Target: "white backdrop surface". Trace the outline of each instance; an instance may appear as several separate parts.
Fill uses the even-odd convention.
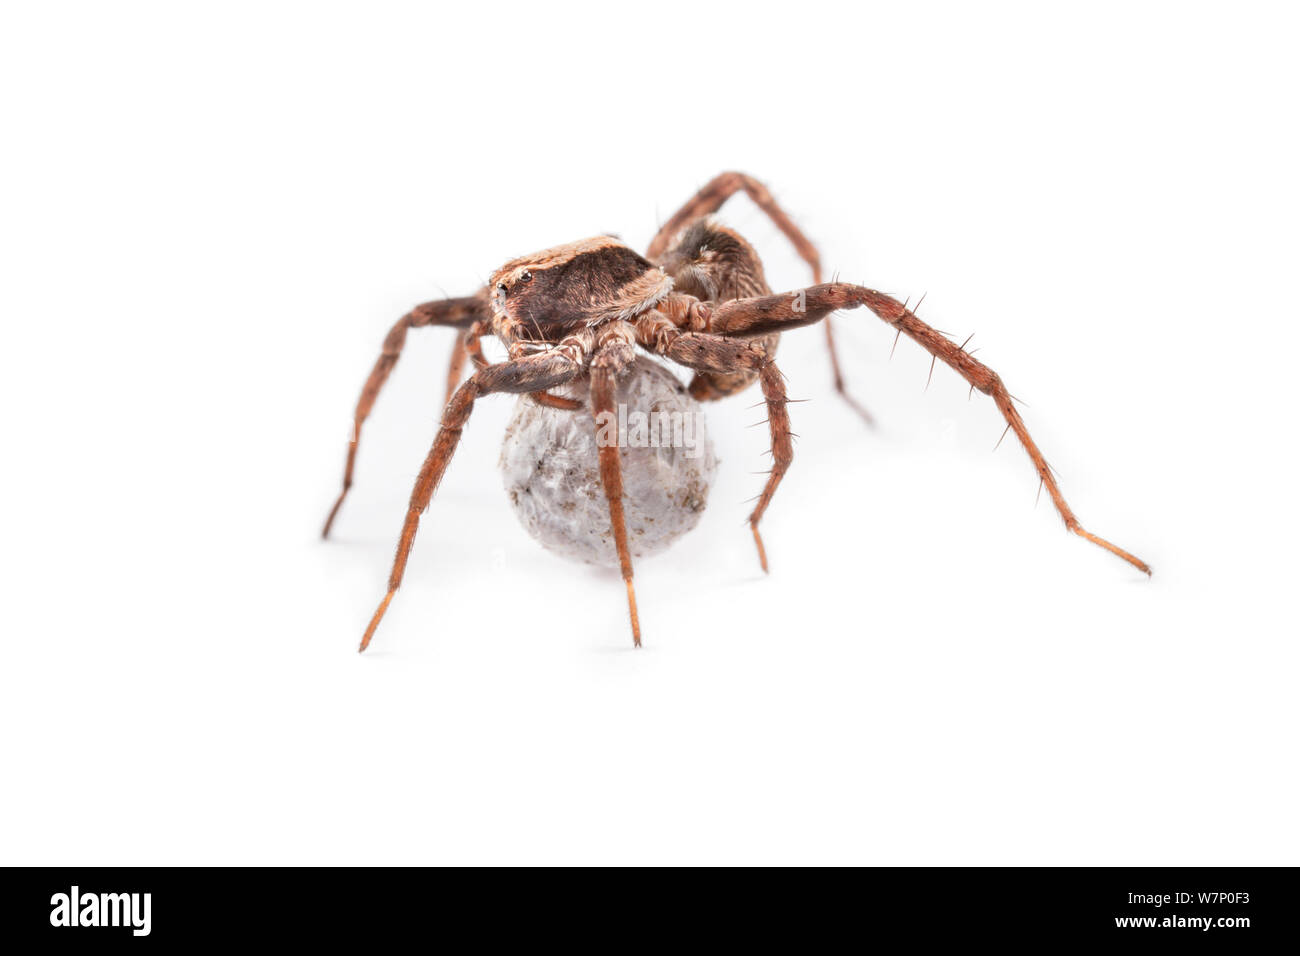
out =
[[[1295,389],[1297,220],[1294,9],[1264,4],[915,5],[701,6],[157,4],[7,8],[0,36],[3,113],[4,409],[0,862],[46,864],[563,862],[1258,864],[1296,863]],[[422,527],[403,588],[368,654],[354,648],[383,587],[406,500],[438,417],[450,333],[416,331],[365,431],[354,491],[327,544],[316,533],[336,490],[355,396],[391,322],[415,301],[470,292],[505,259],[608,230],[639,246],[705,179],[733,167],[761,177],[819,246],[829,272],[925,303],[920,315],[970,346],[1009,383],[1083,523],[1150,561],[1152,580],[1063,530],[1026,459],[991,404],[930,358],[864,312],[836,318],[847,377],[882,424],[868,432],[834,396],[818,328],[787,335],[781,353],[792,396],[797,459],[764,524],[773,573],[761,576],[743,518],[766,463],[757,392],[707,410],[721,465],[707,514],[691,536],[636,569],[646,648],[632,652],[618,576],[564,563],[533,544],[508,510],[495,465],[510,400],[484,399]],[[739,197],[722,214],[757,244],[777,289],[806,283],[804,268],[756,207]]]

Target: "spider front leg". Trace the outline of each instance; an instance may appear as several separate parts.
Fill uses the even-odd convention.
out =
[[[629,327],[620,323],[607,326],[591,364],[591,409],[597,425],[598,455],[602,485],[607,499],[612,529],[626,590],[634,647],[642,646],[624,509],[621,452],[617,438],[612,443],[600,440],[600,436],[609,434],[613,425],[613,435],[618,436],[615,392],[618,375],[635,361],[634,337]]]
[[[353,430],[348,449],[342,487],[322,529],[322,537],[328,537],[333,522],[351,486],[362,425],[370,413],[379,393],[401,355],[409,328],[429,326],[443,326],[466,328],[487,316],[486,299],[481,295],[439,300],[417,306],[399,320],[385,338],[381,352],[364,386],[355,410]],[[458,345],[453,354],[449,369],[448,396],[454,387],[453,379],[458,380],[463,368],[462,345]]]
[[[820,284],[822,280],[820,257],[816,248],[775,200],[763,183],[744,173],[729,171],[717,176],[703,187],[660,228],[647,250],[647,258],[658,262],[667,250],[673,238],[691,223],[700,218],[717,212],[730,197],[742,191],[761,209],[786,237],[811,270],[813,284]],[[827,320],[824,326],[835,391],[870,426],[875,426],[875,420],[868,410],[849,393],[842,372],[831,322]]]
[[[553,349],[513,361],[487,366],[476,371],[454,394],[443,413],[441,425],[415,483],[399,540],[386,594],[365,631],[359,650],[366,649],[401,582],[422,514],[427,508],[454,453],[477,397],[495,392],[521,393],[545,390],[568,382],[581,373],[591,345],[589,332],[566,339]]]
[[[717,307],[705,322],[708,330],[719,335],[745,337],[786,330],[821,320],[836,310],[864,306],[956,371],[974,388],[990,396],[1028,454],[1067,529],[1112,553],[1150,576],[1151,567],[1131,553],[1084,529],[1067,504],[1046,461],[1028,432],[1011,396],[998,375],[959,346],[918,318],[901,303],[887,295],[864,287],[843,283],[815,285],[792,293],[731,301]]]
[[[477,323],[466,330],[462,343],[465,356],[472,361],[476,369],[486,368],[489,363],[483,353],[481,339],[486,332],[486,323]],[[545,391],[541,391],[529,395],[538,405],[563,410],[574,411],[585,407],[583,402],[553,395]],[[459,381],[459,369],[455,364],[455,357],[453,354],[453,371],[449,372],[447,399],[449,401]]]

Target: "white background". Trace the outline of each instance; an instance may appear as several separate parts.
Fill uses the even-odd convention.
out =
[[[767,6],[152,4],[7,6],[0,32],[3,115],[3,646],[0,668],[0,862],[34,864],[391,863],[806,863],[1293,864],[1298,862],[1295,627],[1297,242],[1295,14],[1284,5],[1127,4],[951,6],[804,4]],[[764,524],[773,574],[760,575],[744,519],[767,442],[750,394],[707,410],[722,464],[707,514],[690,538],[636,568],[646,648],[632,652],[618,576],[564,563],[532,543],[509,510],[494,466],[510,399],[484,400],[423,525],[403,588],[368,655],[354,649],[384,585],[407,497],[439,415],[449,332],[415,332],[363,438],[357,483],[329,544],[316,535],[337,487],[355,397],[392,321],[415,301],[468,292],[507,257],[609,230],[638,247],[704,180],[731,167],[764,179],[842,277],[925,302],[920,315],[972,347],[1008,381],[1083,523],[1152,562],[1152,580],[1062,529],[1032,470],[991,404],[941,365],[927,391],[928,356],[864,312],[837,318],[847,375],[882,427],[868,432],[834,396],[818,328],[784,340],[798,457]],[[808,281],[778,232],[742,197],[723,216],[757,243],[778,289]]]

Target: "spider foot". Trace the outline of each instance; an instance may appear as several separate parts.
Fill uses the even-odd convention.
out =
[[[634,588],[632,579],[629,576],[625,581],[634,645],[635,648],[641,648],[641,641],[639,619]]]
[[[837,381],[835,387],[838,394],[844,401],[863,421],[868,427],[873,429],[877,428],[877,421],[871,413],[847,391],[843,383]]]
[[[1069,530],[1126,561],[1151,578],[1152,570],[1150,566],[1136,556],[1100,537],[1087,531],[1076,523],[1067,525]]]
[[[366,630],[358,650],[359,653],[364,652],[367,648],[395,593],[396,588],[390,588],[372,618]]]
[[[759,559],[762,570],[765,574],[769,573],[769,569],[764,544],[761,535],[759,531],[757,521],[751,520],[751,529],[757,549]]]

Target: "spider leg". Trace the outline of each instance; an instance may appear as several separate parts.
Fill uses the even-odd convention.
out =
[[[674,237],[693,221],[716,212],[731,196],[743,190],[755,204],[760,207],[789,240],[801,258],[811,267],[815,282],[820,282],[821,272],[819,255],[815,247],[780,207],[763,184],[752,177],[736,171],[728,171],[717,176],[704,186],[673,215],[660,229],[648,247],[647,258],[654,261],[661,257]]]
[[[468,331],[457,336],[449,357],[444,399],[444,406],[449,401],[462,380],[465,366],[469,358],[469,354],[466,342]]]
[[[667,250],[672,239],[683,229],[698,218],[717,212],[731,196],[742,190],[760,208],[787,238],[811,271],[814,285],[823,282],[818,250],[779,205],[761,182],[743,173],[729,170],[717,176],[704,186],[660,228],[647,250],[647,258],[657,262]],[[848,391],[842,373],[832,326],[829,319],[825,324],[826,343],[830,360],[835,391],[870,426],[875,426],[875,419]]]
[[[489,364],[483,353],[481,341],[482,335],[486,333],[486,327],[482,324],[477,324],[466,330],[462,343],[466,354],[477,369],[485,368]],[[545,391],[539,391],[530,396],[540,405],[557,409],[573,411],[584,407],[582,402],[560,396],[553,395]],[[459,380],[459,372],[449,372],[447,401],[449,401]],[[453,363],[455,358],[453,353]]]
[[[333,522],[351,486],[362,425],[370,413],[381,389],[399,358],[405,343],[407,332],[410,328],[434,325],[464,328],[486,317],[486,299],[482,295],[432,301],[415,307],[395,324],[384,340],[381,352],[364,386],[355,410],[353,430],[349,445],[341,490],[329,514],[322,530],[322,537],[328,537]],[[452,368],[448,370],[459,376],[456,353],[453,351]]]
[[[990,396],[1029,456],[1067,529],[1123,559],[1148,575],[1152,572],[1147,564],[1132,554],[1083,528],[1063,497],[1052,471],[1032,438],[1009,393],[997,374],[942,334],[921,320],[903,304],[881,292],[845,283],[830,283],[810,287],[796,292],[727,302],[713,309],[706,322],[709,331],[724,336],[751,336],[786,330],[816,322],[836,310],[864,306],[884,321],[912,339],[963,377],[974,388]]]
[[[471,359],[476,369],[485,368],[489,364],[482,351],[481,339],[486,330],[483,324],[477,323],[465,331],[456,341],[450,356],[444,405],[449,402],[461,380],[466,361]],[[530,395],[540,405],[557,409],[573,411],[583,408],[583,402],[542,391]]]
[[[598,455],[602,485],[608,502],[611,524],[626,590],[634,646],[641,647],[640,630],[633,579],[633,570],[628,542],[623,500],[624,493],[622,475],[621,451],[616,438],[613,443],[598,442]],[[629,328],[621,323],[609,327],[611,333],[599,347],[591,362],[591,405],[600,436],[602,423],[617,419],[615,392],[618,374],[633,362],[635,355]]]
[[[486,322],[477,322],[466,330],[464,342],[467,353],[476,370],[484,369],[490,364],[484,355],[481,342],[482,336],[488,332],[488,326]]]
[[[530,393],[530,398],[538,405],[555,409],[569,411],[575,411],[583,407],[583,402],[562,396],[554,395],[545,391]]]
[[[781,373],[760,339],[731,339],[707,332],[683,331],[682,325],[708,322],[708,314],[683,298],[663,304],[667,312],[656,310],[642,317],[636,325],[637,341],[644,346],[698,372],[728,373],[744,369],[757,371],[767,409],[773,464],[757,504],[748,518],[762,568],[765,573],[769,570],[765,548],[758,526],[793,458],[793,445],[787,406],[788,401]]]
[[[590,349],[590,334],[568,337],[553,349],[516,360],[479,369],[457,389],[444,411],[439,430],[415,483],[399,540],[386,594],[365,631],[359,650],[366,649],[401,582],[422,514],[426,509],[447,468],[477,398],[495,392],[517,393],[544,390],[569,381],[582,372],[585,359]]]
[[[840,364],[838,359],[831,319],[827,317],[823,323],[825,331],[829,356],[832,369],[834,388],[840,396],[864,421],[867,425],[874,428],[877,424],[874,416],[848,392],[841,370]],[[821,277],[816,277],[813,282],[819,282]]]
[[[782,375],[774,362],[769,362],[760,369],[760,382],[767,408],[773,464],[757,504],[748,518],[758,552],[762,569],[766,574],[769,570],[765,549],[758,525],[785,473],[793,460],[793,444],[787,407],[788,401]]]

